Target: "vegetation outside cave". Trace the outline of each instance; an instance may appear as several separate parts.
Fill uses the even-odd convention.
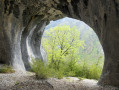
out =
[[[51,23],[47,26],[43,36],[42,43],[43,48],[44,48],[47,53],[48,59],[48,63],[46,67],[45,65],[45,72],[47,69],[47,72],[45,78],[48,76],[49,77],[54,77],[61,78],[69,76],[86,78],[91,79],[96,79],[98,80],[102,71],[103,64],[104,58],[103,51],[99,41],[96,35],[93,30],[82,22],[77,20],[68,18],[67,17],[60,20],[55,21],[51,21]],[[38,73],[41,71],[42,71],[40,67],[40,71],[36,73]],[[40,75],[42,76],[41,72]],[[38,65],[37,65],[38,67],[40,66]],[[40,65],[41,67],[41,62]],[[43,71],[42,73],[44,73]],[[51,72],[48,72],[49,71]]]

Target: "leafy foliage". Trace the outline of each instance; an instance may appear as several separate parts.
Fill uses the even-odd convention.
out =
[[[34,66],[37,66],[34,71],[35,71],[37,76],[42,77],[44,73],[44,72],[41,71],[47,71],[48,73],[49,74],[45,74],[46,76],[50,75],[50,77],[55,77],[60,79],[61,78],[69,76],[85,78],[94,79],[99,79],[100,75],[102,71],[102,63],[101,61],[102,57],[99,57],[96,62],[91,63],[87,62],[87,60],[85,58],[81,60],[79,55],[81,50],[85,46],[84,41],[81,41],[80,38],[80,34],[76,27],[72,27],[72,28],[68,26],[64,25],[65,26],[59,26],[49,29],[51,30],[45,31],[44,38],[42,40],[42,45],[47,53],[49,62],[48,63],[45,67],[44,63],[43,66],[44,67],[39,70],[36,68],[38,68],[43,65],[38,64],[39,63],[34,63]],[[48,67],[47,70],[46,69],[46,67]],[[50,72],[48,72],[49,70]]]
[[[101,56],[103,56],[101,60],[101,62],[104,62],[104,54],[100,43],[98,38],[96,34],[92,28],[91,28],[83,22],[79,20],[74,19],[66,17],[64,18],[59,20],[53,21],[49,22],[51,23],[46,27],[46,29],[48,32],[51,26],[52,28],[57,26],[60,25],[69,25],[71,27],[76,26],[78,30],[80,33],[80,40],[83,40],[85,43],[84,48],[80,48],[79,55],[80,55],[80,59],[83,60],[84,60],[89,63],[96,63],[96,60]]]
[[[52,62],[54,67],[54,68],[59,69],[60,67],[60,63],[64,63],[62,62],[69,59],[71,59],[75,60],[73,59],[79,60],[78,55],[78,51],[80,47],[83,47],[84,43],[84,41],[82,41],[78,38],[80,38],[80,34],[78,30],[77,31],[76,27],[69,28],[71,27],[67,26],[63,25],[65,26],[59,26],[52,28],[48,31],[45,32],[45,36],[47,37],[42,40],[43,42],[43,46],[45,49],[48,55],[48,59],[52,65]]]
[[[37,59],[33,59],[32,57],[32,65],[31,63],[32,67],[32,71],[35,72],[37,80],[38,79],[46,79],[50,77],[52,77],[59,78],[59,79],[63,78],[63,74],[61,70],[60,72],[61,69],[61,67],[59,71],[57,71],[53,68],[52,67],[51,69],[49,64],[45,65],[44,62],[43,62],[39,59],[35,58]]]
[[[47,79],[49,77],[50,73],[48,72],[50,72],[48,68],[45,64],[43,64],[45,63],[40,60],[36,58],[37,59],[33,59],[32,57],[32,65],[31,63],[32,67],[32,71],[36,73],[37,80],[38,79]]]
[[[60,66],[59,70],[56,70],[54,67],[53,69],[54,65],[53,63],[51,68],[51,64],[49,64],[45,65],[42,61],[37,59],[32,59],[34,60],[32,66],[32,71],[36,73],[37,80],[38,79],[46,79],[50,77],[54,77],[59,79],[63,79],[61,78],[69,76],[78,77],[82,80],[83,78],[94,79],[98,80],[102,71],[102,64],[101,66],[98,58],[97,63],[93,64],[90,64],[84,61],[82,62],[77,62],[70,67],[71,65],[71,61],[66,60],[68,61],[67,62],[61,63],[60,64],[61,68]]]

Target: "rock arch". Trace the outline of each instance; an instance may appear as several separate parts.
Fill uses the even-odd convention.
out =
[[[40,50],[40,43],[43,31],[47,23],[51,20],[55,20],[66,16],[80,20],[84,21],[86,23],[94,29],[98,36],[103,48],[105,56],[105,59],[104,66],[102,74],[98,83],[101,85],[108,85],[119,86],[119,39],[118,41],[119,35],[119,1],[117,0],[1,0],[0,3],[0,63],[9,64],[13,65],[15,68],[20,69],[30,68],[29,63],[28,65],[29,55],[27,45],[28,44],[30,48],[31,54],[35,56],[35,57],[42,58]]]

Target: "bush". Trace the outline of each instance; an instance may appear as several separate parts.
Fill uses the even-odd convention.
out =
[[[32,62],[33,62],[32,65],[32,71],[35,72],[37,80],[38,79],[47,79],[50,75],[50,71],[48,67],[44,64],[45,63],[38,59],[33,59]]]
[[[51,64],[49,64],[45,65],[44,62],[43,62],[39,59],[32,59],[32,65],[31,63],[32,67],[32,70],[31,71],[35,72],[37,80],[38,79],[46,79],[50,77],[54,77],[60,79],[62,79],[64,75],[63,73],[64,73],[63,69],[62,68],[58,68],[60,69],[58,70],[54,68],[53,69],[54,65],[53,63],[51,67]]]
[[[36,73],[37,80],[38,79],[45,79],[50,77],[54,77],[59,79],[63,79],[61,78],[70,76],[74,77],[78,77],[90,79],[94,79],[98,80],[102,71],[102,64],[101,66],[99,62],[98,61],[95,65],[95,63],[91,64],[87,62],[83,61],[73,64],[73,66],[72,66],[70,61],[67,60],[67,62],[64,62],[59,64],[59,68],[58,69],[53,67],[55,67],[55,64],[53,63],[48,63],[46,66],[41,60],[37,59],[33,59],[32,61],[33,61],[32,67],[32,71]],[[73,67],[70,67],[71,66]]]
[[[90,79],[94,79],[98,80],[101,74],[102,70],[102,65],[93,63],[94,64],[91,64],[87,62],[82,62],[84,63],[79,63],[76,69],[75,70],[75,77],[80,77]]]
[[[11,66],[2,66],[4,67],[0,68],[0,73],[14,73],[16,71],[14,70],[13,70]]]
[[[61,79],[65,76],[64,75],[62,71],[57,71],[53,74],[55,74],[55,78]]]
[[[97,65],[93,64],[92,66],[91,64],[90,72],[89,76],[86,78],[92,79],[96,79],[97,81],[100,77],[102,70],[101,66],[99,65]]]

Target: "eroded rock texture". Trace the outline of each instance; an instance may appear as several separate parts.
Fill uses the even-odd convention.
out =
[[[29,69],[30,67],[29,63],[29,59],[31,55],[38,58],[43,59],[40,49],[42,35],[45,27],[50,20],[54,20],[59,19],[66,16],[80,20],[84,21],[86,23],[92,27],[97,34],[102,45],[104,51],[105,57],[105,59],[103,71],[99,81],[99,84],[104,85],[108,85],[119,86],[119,34],[119,0],[0,0],[0,63],[11,64],[17,69]]]

